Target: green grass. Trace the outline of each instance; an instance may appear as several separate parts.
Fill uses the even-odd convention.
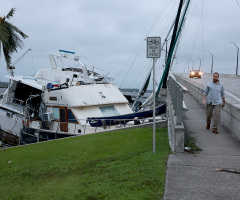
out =
[[[19,147],[0,151],[0,188],[1,200],[6,199],[55,199],[59,200],[64,199],[86,199],[90,200],[99,199],[161,199],[163,195],[166,169],[166,163],[170,149],[168,143],[167,128],[156,128],[156,154],[152,153],[152,128],[138,128],[83,136]]]

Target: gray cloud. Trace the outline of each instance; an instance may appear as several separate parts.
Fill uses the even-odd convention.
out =
[[[95,0],[73,0],[65,1],[61,0],[41,1],[24,0],[20,1],[14,0],[0,0],[1,5],[0,10],[0,16],[5,15],[13,6],[18,10],[10,21],[14,24],[30,37],[24,41],[25,49],[19,50],[19,54],[13,54],[13,61],[21,55],[27,48],[31,48],[33,57],[35,72],[42,68],[50,68],[48,57],[49,53],[58,53],[59,49],[74,51],[80,55],[88,58],[94,61],[94,65],[108,71],[116,80],[116,84],[120,86],[128,71],[128,74],[122,87],[141,87],[141,83],[150,65],[150,60],[146,58],[146,45],[144,40],[150,31],[149,36],[160,36],[163,40],[176,14],[179,0],[148,0],[115,1],[103,0],[99,1]],[[234,42],[240,46],[240,40],[239,36],[240,28],[238,24],[240,16],[240,10],[235,0],[231,0],[227,2],[222,0],[200,1],[196,1],[192,0],[177,53],[173,69],[178,72],[186,71],[188,65],[192,65],[193,60],[195,67],[199,66],[199,56],[203,64],[202,68],[206,71],[210,71],[211,59],[209,51],[214,54],[214,68],[221,73],[235,73],[236,59],[236,48],[229,42]],[[17,64],[16,74],[25,75],[33,74],[32,59],[29,53]],[[162,52],[161,62],[157,62],[157,78],[160,79],[164,60],[165,52]],[[5,67],[5,63],[2,55],[1,62],[0,75],[2,80],[6,72]],[[155,26],[153,26],[156,19],[157,19]],[[135,57],[137,58],[132,66]]]

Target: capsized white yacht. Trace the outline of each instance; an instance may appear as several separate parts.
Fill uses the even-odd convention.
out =
[[[68,136],[86,134],[103,131],[106,127],[106,121],[108,122],[107,125],[116,126],[117,124],[126,123],[131,120],[137,119],[129,105],[128,101],[115,85],[112,84],[112,79],[88,69],[87,66],[80,61],[79,56],[72,52],[60,50],[61,56],[50,54],[49,59],[50,59],[51,69],[43,69],[33,76],[12,76],[5,76],[10,80],[8,88],[0,98],[0,130],[19,137],[22,142],[28,142],[30,137],[33,141],[46,140]],[[159,114],[165,112],[166,106],[162,104]],[[111,117],[115,118],[111,122]]]

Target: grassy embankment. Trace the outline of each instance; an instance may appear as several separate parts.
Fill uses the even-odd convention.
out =
[[[170,152],[168,143],[167,128],[156,128],[156,153],[152,154],[152,128],[142,128],[140,129],[121,130],[119,131],[95,134],[42,143],[3,150],[0,150],[0,189],[1,199],[87,199],[161,199],[164,189],[167,156]]]

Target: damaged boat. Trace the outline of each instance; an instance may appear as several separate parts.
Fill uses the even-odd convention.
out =
[[[71,136],[101,132],[106,129],[106,125],[113,127],[120,124],[126,124],[130,121],[137,121],[152,115],[152,111],[133,112],[128,101],[115,85],[111,83],[113,80],[106,75],[101,75],[95,72],[94,67],[90,71],[87,67],[74,52],[60,50],[60,55],[49,54],[51,69],[41,69],[35,76],[14,76],[12,68],[11,75],[6,76],[9,80],[8,88],[0,98],[0,130],[20,138],[21,143],[27,143]],[[165,113],[166,105],[162,104],[157,109],[158,114]]]

